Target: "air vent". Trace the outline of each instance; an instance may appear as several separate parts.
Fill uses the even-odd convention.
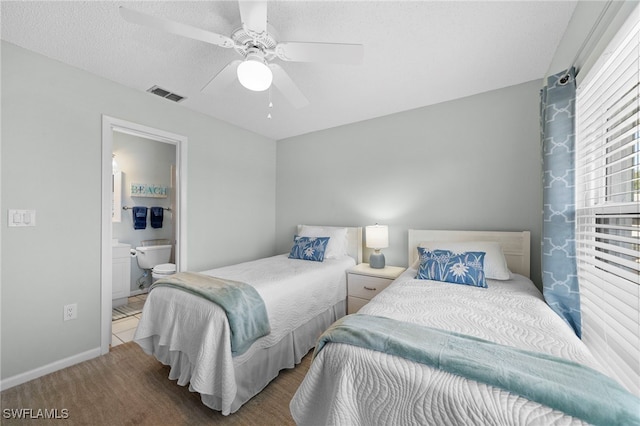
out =
[[[175,102],[179,102],[186,98],[184,97],[166,90],[161,88],[157,86],[154,86],[149,89],[146,91],[152,93],[159,96],[170,100]]]

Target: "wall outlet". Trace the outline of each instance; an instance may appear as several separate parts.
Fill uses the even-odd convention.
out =
[[[77,305],[75,302],[74,304],[64,305],[63,312],[63,317],[64,321],[73,320],[73,319],[77,319]]]

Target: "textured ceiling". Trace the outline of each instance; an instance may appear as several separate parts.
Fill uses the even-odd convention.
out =
[[[297,41],[358,43],[364,45],[364,63],[358,66],[274,61],[284,68],[311,103],[300,110],[292,108],[275,88],[265,92],[250,92],[236,82],[212,95],[201,94],[200,89],[229,62],[240,57],[235,51],[138,26],[124,21],[117,10],[120,5],[159,17],[163,17],[229,36],[239,25],[239,11],[236,1],[159,2],[97,1],[3,1],[1,5],[2,39],[17,45],[141,91],[156,85],[188,98],[179,105],[226,121],[276,140],[420,107],[537,79],[543,78],[577,3],[566,1],[269,1],[268,21],[277,31],[279,41]],[[269,95],[274,108],[268,109]]]

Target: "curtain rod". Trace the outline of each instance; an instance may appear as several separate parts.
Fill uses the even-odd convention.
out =
[[[570,78],[570,70],[575,67],[578,60],[583,51],[587,45],[591,40],[595,31],[599,26],[601,22],[613,1],[614,0],[608,0],[591,29],[584,40],[582,44],[578,50],[571,64],[567,69],[567,73],[558,81],[562,85],[566,84]]]

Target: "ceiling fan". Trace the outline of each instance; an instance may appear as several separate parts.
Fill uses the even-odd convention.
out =
[[[267,20],[267,1],[250,1],[238,0],[242,25],[229,36],[222,35],[174,21],[149,15],[120,6],[120,15],[129,22],[212,44],[224,48],[233,48],[242,58],[229,63],[202,88],[203,93],[213,93],[232,83],[237,78],[246,89],[263,92],[273,84],[296,109],[308,105],[308,100],[281,66],[271,61],[277,58],[283,61],[332,63],[341,64],[358,64],[362,62],[364,49],[360,44],[325,43],[311,42],[281,42],[277,40],[275,31]]]

